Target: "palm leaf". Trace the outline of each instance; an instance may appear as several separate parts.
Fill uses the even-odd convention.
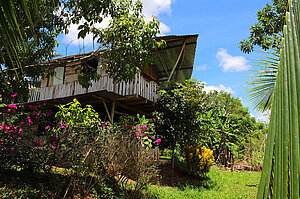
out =
[[[284,27],[284,37],[282,40],[282,48],[280,52],[280,57],[279,68],[275,85],[273,103],[271,111],[270,129],[268,135],[262,174],[258,192],[257,194],[257,198],[299,198],[299,189],[300,159],[299,146],[300,102],[300,56],[299,52],[300,44],[300,18],[299,13],[300,3],[296,0],[291,0],[289,3],[289,11],[286,15],[286,24]]]
[[[259,111],[264,112],[271,109],[271,107],[273,100],[274,87],[276,80],[276,76],[278,68],[278,63],[279,59],[277,54],[275,53],[269,52],[267,51],[262,53],[258,55],[263,58],[259,59],[256,59],[258,60],[251,65],[261,68],[253,71],[254,72],[251,76],[250,74],[250,79],[247,83],[250,87],[248,90],[249,95],[247,97],[249,98],[250,102],[254,107],[256,109]]]
[[[34,13],[31,14],[32,10],[31,7],[37,8],[42,1],[43,0],[31,0],[33,1],[20,0],[16,1],[12,0],[6,0],[4,1],[0,1],[0,39],[4,41],[2,47],[7,56],[3,56],[3,52],[1,52],[1,57],[3,62],[6,66],[9,66],[16,71],[16,75],[18,79],[17,67],[23,72],[22,69],[21,59],[22,57],[21,51],[26,51],[26,42],[24,38],[26,38],[25,31],[21,28],[25,22],[25,24],[29,24],[29,28],[32,32],[30,34],[34,35],[34,26],[33,22],[32,15],[39,16],[38,10],[34,9]],[[22,19],[18,19],[17,14],[18,11],[24,13],[25,17],[25,21]]]

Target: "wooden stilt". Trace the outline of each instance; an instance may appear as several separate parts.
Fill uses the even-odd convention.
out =
[[[103,98],[103,102],[107,115],[110,122],[113,123],[113,122],[108,109],[106,103],[104,99]]]
[[[112,102],[111,113],[111,120],[113,121],[111,121],[113,124],[115,110],[115,101]]]

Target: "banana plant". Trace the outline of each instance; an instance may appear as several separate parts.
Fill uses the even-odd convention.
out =
[[[289,0],[289,9],[286,15],[286,24],[284,27],[284,36],[282,40],[282,48],[280,51],[280,60],[278,66],[278,72],[275,85],[273,103],[271,111],[270,129],[268,133],[267,142],[262,174],[257,196],[258,199],[267,198],[299,198],[299,192],[300,156],[299,149],[300,99],[300,56],[299,52],[300,42],[300,3],[296,0]]]

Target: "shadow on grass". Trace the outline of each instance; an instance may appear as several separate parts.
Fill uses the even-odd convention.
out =
[[[172,178],[172,171],[170,162],[164,162],[166,163],[160,165],[160,177],[158,180],[159,185],[175,187],[182,189],[183,189],[188,186],[190,187],[197,188],[212,189],[216,184],[216,182],[211,179],[207,176],[200,176],[202,177],[191,175],[185,167],[186,166],[180,163],[181,162],[176,162],[175,166],[174,175]]]
[[[16,171],[18,170],[0,169],[0,198],[28,198],[32,199],[39,198],[52,198],[53,196],[58,197],[62,197],[59,194],[64,187],[66,187],[68,182],[70,182],[70,177],[57,174],[46,175],[40,172],[36,173],[26,170]]]
[[[82,191],[85,185],[78,181],[72,181],[71,185],[71,175],[62,173],[52,173],[47,175],[41,172],[34,173],[30,171],[23,170],[21,171],[5,169],[0,171],[0,198],[27,198],[31,199],[50,198],[60,199],[64,197],[67,189],[69,190],[67,193],[66,198],[89,198],[87,199],[95,198],[99,199],[114,198],[144,198],[144,194],[140,191],[133,192],[133,190],[129,189],[125,189],[119,186],[117,182],[114,178],[106,180],[102,182],[96,183],[87,195],[84,193]],[[82,197],[82,195],[86,195],[86,196]]]

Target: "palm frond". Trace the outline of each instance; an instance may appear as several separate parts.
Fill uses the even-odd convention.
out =
[[[300,134],[300,68],[300,3],[296,0],[291,0],[289,3],[289,11],[286,15],[286,24],[284,27],[284,37],[282,40],[282,48],[280,52],[280,59],[276,81],[273,93],[273,103],[271,111],[270,129],[268,135],[262,174],[257,197],[258,199],[271,198],[289,198],[298,199],[300,196],[299,192],[300,188],[300,144],[299,140]]]
[[[263,51],[258,55],[262,58],[258,58],[252,65],[260,69],[254,70],[253,69],[253,73],[254,74],[250,75],[250,80],[246,84],[251,87],[248,90],[249,95],[247,96],[254,108],[259,111],[264,112],[271,109],[273,98],[274,88],[276,80],[276,75],[278,70],[278,66],[279,58],[277,54],[269,51]]]
[[[26,51],[26,43],[25,39],[27,34],[35,35],[34,26],[32,16],[32,14],[38,16],[38,13],[31,13],[31,7],[37,7],[43,0],[34,0],[30,1],[22,0],[17,1],[11,0],[6,0],[4,1],[0,1],[0,37],[1,41],[6,41],[3,44],[4,52],[6,52],[7,56],[4,56],[2,51],[1,56],[2,61],[5,65],[10,67],[16,71],[16,75],[18,79],[18,74],[16,69],[20,68],[22,73],[22,65],[20,60],[22,57],[22,52]],[[26,33],[22,28],[23,24],[29,24],[28,28],[30,31]],[[20,12],[24,13],[25,19],[21,19],[17,17]]]

